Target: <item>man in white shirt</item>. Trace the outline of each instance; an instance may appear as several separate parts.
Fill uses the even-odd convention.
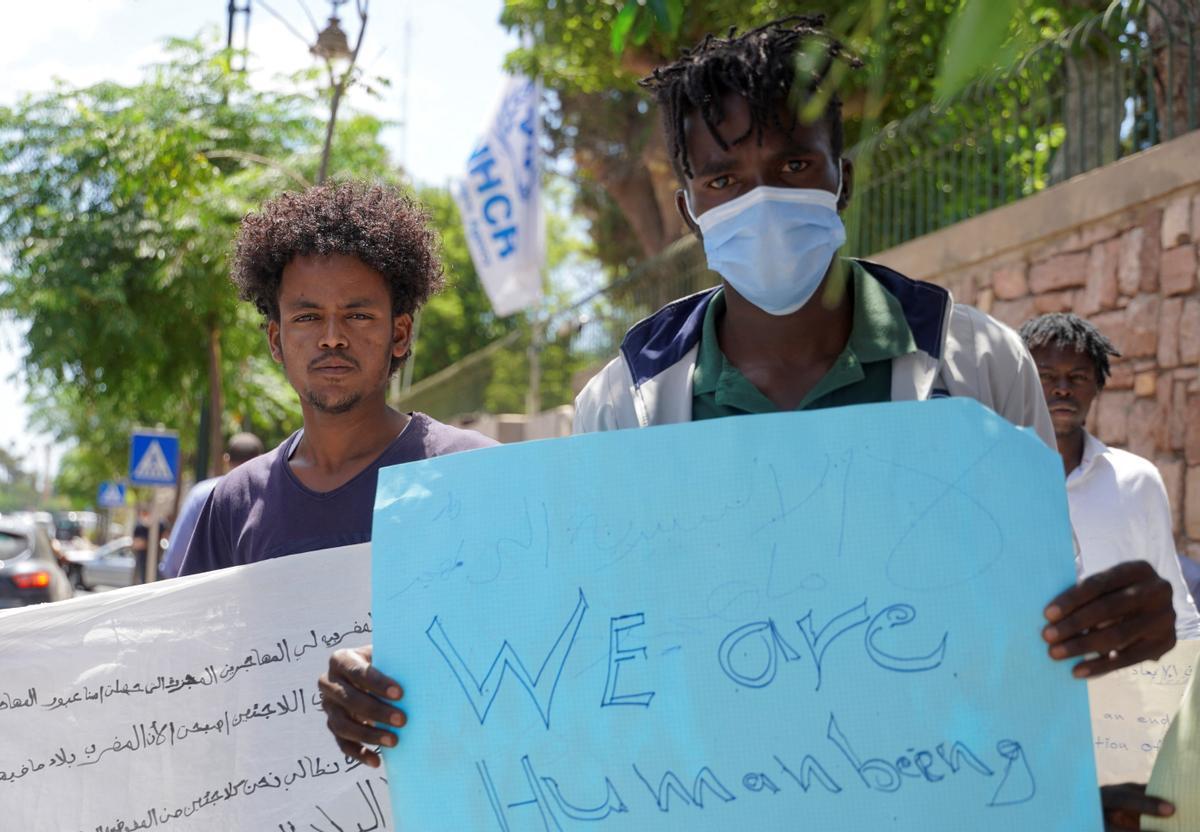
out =
[[[1109,356],[1120,355],[1109,340],[1088,322],[1072,314],[1054,313],[1037,317],[1023,324],[1020,331],[1037,365],[1064,466],[1071,522],[1077,543],[1077,571],[1081,579],[1125,561],[1145,560],[1172,585],[1178,639],[1200,639],[1200,619],[1176,557],[1169,504],[1162,478],[1152,462],[1127,451],[1108,447],[1083,427],[1092,404],[1109,376]]]

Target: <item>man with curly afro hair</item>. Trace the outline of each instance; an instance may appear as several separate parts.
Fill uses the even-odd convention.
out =
[[[437,239],[421,206],[397,190],[384,186],[351,182],[313,187],[301,193],[283,193],[244,219],[235,246],[232,280],[242,299],[253,302],[266,319],[267,345],[300,398],[304,426],[275,449],[241,466],[222,479],[209,498],[196,525],[180,573],[186,575],[303,552],[362,543],[370,539],[377,471],[382,467],[495,444],[478,433],[446,426],[421,413],[400,413],[386,404],[388,381],[409,356],[413,315],[443,284]]]

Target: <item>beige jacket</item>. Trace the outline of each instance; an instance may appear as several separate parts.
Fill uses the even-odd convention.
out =
[[[973,397],[1019,427],[1031,428],[1053,450],[1057,446],[1035,364],[1017,333],[974,307],[955,303],[946,288],[910,279],[879,264],[858,260],[865,270],[899,300],[918,350],[892,361],[892,401],[903,401],[955,396]],[[627,332],[619,354],[587,384],[576,400],[575,434],[691,421],[692,384],[705,310],[715,290],[708,290],[672,302]]]

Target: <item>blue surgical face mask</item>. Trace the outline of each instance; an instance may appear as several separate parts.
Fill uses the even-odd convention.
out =
[[[696,217],[688,201],[687,210],[701,230],[709,268],[719,273],[740,295],[760,309],[774,315],[787,315],[803,307],[817,291],[837,251],[846,241],[845,229],[837,210],[842,185],[839,166],[839,182],[836,194],[820,189],[798,189],[760,186],[729,202],[717,206]]]

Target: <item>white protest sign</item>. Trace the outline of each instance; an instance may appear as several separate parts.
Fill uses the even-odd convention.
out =
[[[1157,661],[1148,661],[1089,681],[1088,686],[1098,780],[1103,785],[1130,782],[1146,783],[1149,778],[1156,756],[1200,656],[1200,641],[1183,641]]]
[[[392,828],[384,775],[345,759],[327,730],[315,683],[334,649],[370,642],[369,589],[370,547],[364,544],[278,559],[217,572],[0,614],[0,827],[27,832],[122,832],[139,829],[333,832]]]
[[[486,129],[469,158],[465,177],[453,184],[452,192],[462,217],[473,262],[497,316],[506,316],[537,303],[542,295],[542,268],[544,260],[544,221],[540,193],[539,105],[540,91],[537,83],[524,77],[510,77]]]

